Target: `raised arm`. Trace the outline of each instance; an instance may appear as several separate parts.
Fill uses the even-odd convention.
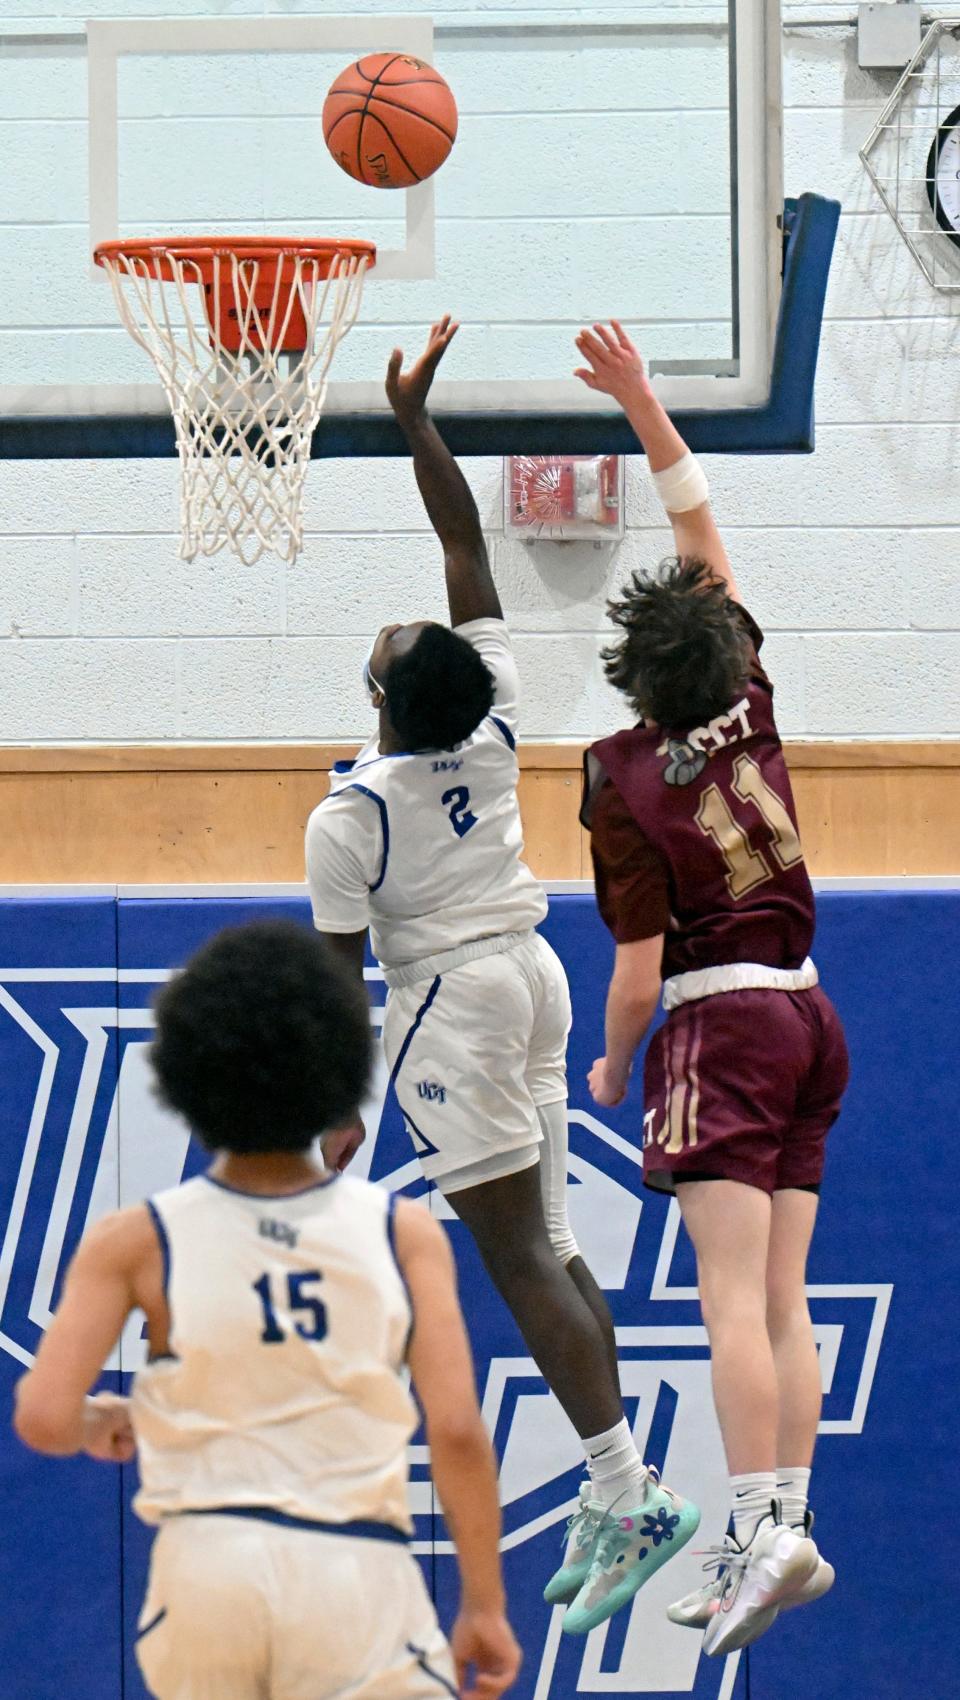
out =
[[[671,523],[677,556],[703,560],[726,585],[730,597],[739,602],[740,598],[732,569],[706,494],[706,481],[700,468],[650,386],[640,354],[617,320],[611,321],[612,329],[597,323],[592,331],[584,329],[576,339],[577,348],[588,364],[574,372],[590,389],[612,396],[622,408],[641,443]]]
[[[387,368],[386,393],[411,450],[416,479],[430,520],[444,551],[445,576],[451,625],[456,626],[478,618],[502,618],[502,610],[490,568],[476,503],[465,479],[427,411],[426,402],[436,369],[459,326],[447,315],[433,325],[425,352],[404,372],[402,351],[395,348]]]

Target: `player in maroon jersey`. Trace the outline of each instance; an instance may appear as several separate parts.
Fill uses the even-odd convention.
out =
[[[819,1366],[805,1292],[806,1261],[816,1213],[827,1132],[837,1116],[848,1073],[842,1028],[808,955],[814,932],[814,899],[802,855],[790,783],[773,714],[772,687],[758,657],[763,635],[744,608],[709,504],[706,478],[649,387],[639,354],[616,321],[578,336],[583,382],[619,401],[642,444],[674,532],[676,557],[652,574],[636,574],[609,611],[619,634],[604,652],[607,676],[629,701],[639,723],[592,746],[586,761],[584,820],[591,830],[598,905],[617,946],[606,1010],[606,1049],[588,1077],[594,1100],[610,1107],[624,1098],[634,1058],[662,996],[668,1018],[650,1042],[645,1065],[644,1174],[646,1185],[675,1193],[696,1251],[700,1297],[711,1346],[714,1397],[731,1475],[733,1530],[715,1550],[716,1579],[669,1609],[673,1621],[706,1629],[705,1651],[720,1655],[756,1639],[784,1607],[819,1597],[834,1579],[809,1537],[808,1484],[822,1398]]]

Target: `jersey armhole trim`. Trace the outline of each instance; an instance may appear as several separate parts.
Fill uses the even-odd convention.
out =
[[[505,721],[495,714],[491,713],[489,717],[492,722],[498,729],[501,733],[511,752],[515,752],[516,748],[516,738]]]
[[[159,1243],[162,1258],[163,1284],[164,1296],[169,1306],[169,1289],[171,1269],[171,1253],[169,1239],[165,1225],[159,1212],[152,1200],[148,1199],[145,1203]]]
[[[357,781],[343,789],[355,790],[374,802],[378,809],[380,816],[383,844],[382,863],[378,879],[367,888],[372,895],[383,885],[387,871],[389,852],[389,825],[386,804],[378,794]]]
[[[390,1192],[387,1202],[386,1225],[388,1245],[406,1296],[409,1312],[409,1324],[404,1344],[403,1359],[406,1363],[414,1328],[415,1314],[412,1294],[399,1256],[396,1240],[396,1206],[400,1195]]]

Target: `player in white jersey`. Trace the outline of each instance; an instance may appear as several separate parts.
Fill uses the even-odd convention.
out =
[[[353,1117],[367,1085],[371,1047],[367,1001],[319,939],[291,924],[267,922],[227,931],[205,946],[159,998],[153,1061],[162,1094],[216,1154],[208,1173],[103,1220],[83,1239],[34,1367],[18,1384],[15,1425],[23,1441],[43,1452],[140,1463],[139,1515],[158,1526],[136,1650],[146,1685],[159,1700],[438,1700],[447,1694],[494,1700],[515,1678],[520,1656],[504,1613],[495,1464],[477,1405],[472,1366],[445,1236],[423,1207],[317,1165],[310,1152],[314,1136]],[[458,1553],[463,1603],[448,1648],[409,1546],[406,1447],[419,1421],[404,1373],[408,1361],[425,1415],[434,1479]],[[135,1380],[131,1399],[89,1395],[131,1312],[145,1312],[150,1360]]]
[[[426,351],[406,372],[398,349],[389,363],[386,392],[409,445],[419,489],[443,550],[451,628],[431,621],[385,625],[373,645],[364,673],[379,727],[354,763],[339,768],[307,827],[306,860],[315,924],[362,980],[367,931],[389,987],[383,1041],[393,1087],[423,1169],[467,1225],[539,1368],[583,1441],[589,1475],[561,1567],[545,1589],[549,1601],[570,1603],[585,1585],[599,1554],[609,1588],[591,1588],[591,1610],[567,1613],[565,1628],[582,1633],[623,1605],[696,1526],[697,1513],[660,1486],[641,1461],[623,1412],[611,1313],[571,1234],[567,1213],[566,1041],[570,1023],[569,993],[561,964],[536,928],[548,911],[542,888],[524,863],[517,793],[518,676],[472,493],[426,410],[433,375],[457,328],[448,317],[433,326]],[[624,1562],[618,1543],[632,1514],[662,1516],[668,1534],[638,1562]],[[360,1126],[327,1144],[328,1162],[345,1164],[364,1135]]]

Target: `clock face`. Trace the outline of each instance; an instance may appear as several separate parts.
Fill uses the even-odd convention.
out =
[[[960,106],[958,106],[938,129],[928,155],[926,176],[928,196],[938,223],[950,236],[960,246]]]

